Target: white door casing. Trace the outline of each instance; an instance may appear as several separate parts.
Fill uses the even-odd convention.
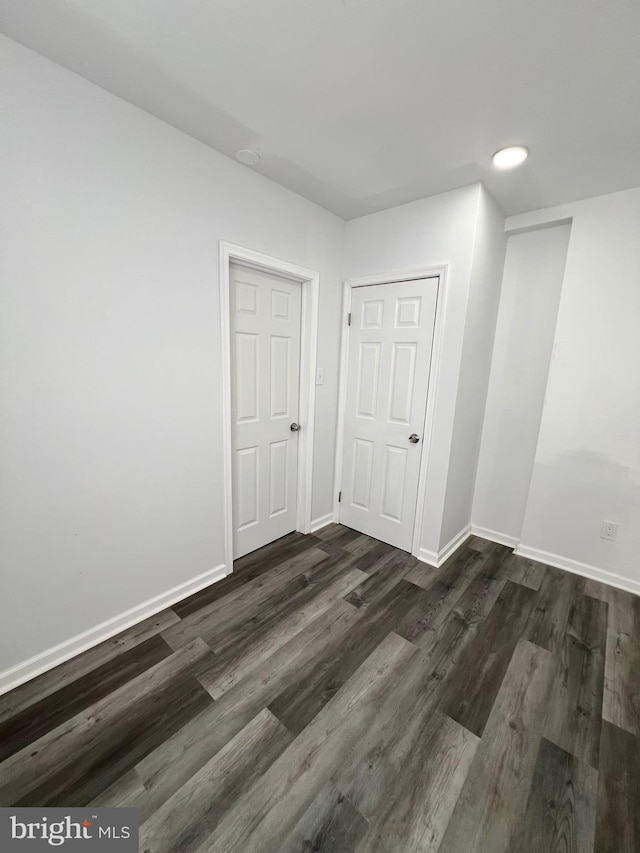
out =
[[[353,288],[349,333],[341,492],[339,515],[341,523],[407,551],[411,550],[414,530],[421,456],[424,440],[425,419],[438,289],[438,277],[420,280],[371,285]],[[410,436],[418,436],[417,443],[410,441]]]
[[[301,305],[301,284],[261,270],[230,264],[231,399],[233,504],[233,557],[237,558],[296,529],[298,462],[298,433],[290,430],[299,419]]]

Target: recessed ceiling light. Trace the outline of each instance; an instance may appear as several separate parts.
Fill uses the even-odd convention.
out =
[[[494,166],[500,169],[511,169],[523,163],[528,158],[528,149],[523,146],[512,146],[501,149],[494,154],[492,159]]]
[[[236,159],[240,162],[246,165],[251,166],[255,166],[260,160],[260,155],[256,152],[252,150],[248,149],[242,149],[236,152]]]

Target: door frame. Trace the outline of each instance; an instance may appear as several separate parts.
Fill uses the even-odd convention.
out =
[[[419,557],[432,440],[432,436],[438,391],[443,333],[443,323],[447,278],[449,265],[442,265],[346,279],[343,284],[343,303],[340,351],[339,387],[335,469],[335,492],[333,510],[333,522],[339,522],[340,507],[338,496],[342,484],[343,464],[344,422],[346,409],[349,345],[349,331],[348,316],[351,310],[352,293],[354,288],[375,285],[389,285],[413,280],[438,278],[438,286],[426,409],[423,430],[422,451],[420,459],[419,475],[411,553],[415,557]]]
[[[306,534],[310,532],[311,523],[315,408],[315,386],[319,292],[319,272],[285,261],[281,259],[221,240],[219,245],[220,312],[222,377],[223,429],[223,511],[225,564],[228,572],[233,570],[233,501],[231,373],[230,263],[236,262],[241,265],[280,276],[301,284],[301,328],[299,418],[302,428],[298,434],[298,461],[296,530]]]

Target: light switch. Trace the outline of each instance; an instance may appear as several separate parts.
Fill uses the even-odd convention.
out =
[[[324,383],[324,369],[322,368],[317,368],[316,371],[316,375],[315,384],[318,385],[323,385]]]

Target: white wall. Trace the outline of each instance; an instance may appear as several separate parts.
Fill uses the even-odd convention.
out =
[[[467,365],[474,354],[480,359],[476,379],[485,371],[488,377],[492,335],[487,327],[488,351],[479,352],[476,332],[463,363],[463,346],[477,230],[478,234],[473,281],[478,289],[478,305],[492,287],[491,306],[481,310],[477,322],[470,316],[470,328],[479,330],[494,322],[502,271],[500,258],[504,243],[503,219],[480,185],[471,186],[347,222],[345,245],[345,278],[390,274],[403,270],[449,265],[444,297],[442,348],[429,461],[428,481],[421,542],[423,551],[433,556],[443,544],[443,526],[458,523],[466,511],[466,518],[456,533],[470,521],[470,509],[476,461],[472,457],[478,446],[484,400],[478,412],[477,399],[460,402],[458,385],[463,364]],[[466,431],[472,448],[468,471],[452,465],[456,482],[448,487],[453,438],[460,444]],[[445,521],[445,497],[449,502]]]
[[[473,247],[472,263],[461,360],[455,418],[451,441],[449,468],[439,548],[444,550],[470,523],[476,475],[498,309],[504,265],[506,242],[504,227],[504,217],[489,194],[481,186]]]
[[[509,219],[506,226],[511,229],[572,217],[572,225],[543,415],[522,532],[522,545],[621,576],[626,584],[640,592],[640,339],[640,189],[634,189]],[[618,541],[610,542],[599,538],[602,519],[621,523]]]
[[[482,437],[472,517],[475,526],[516,544],[520,537],[536,450],[552,349],[570,231],[569,224],[509,236]]]
[[[325,368],[325,385],[318,388],[313,500],[314,518],[332,511],[332,460],[334,451],[344,222],[10,40],[0,36],[2,56],[1,275],[4,294],[2,314],[3,416],[1,427],[2,499],[0,627],[0,672],[223,563],[221,516],[222,437],[218,297],[218,240],[225,239],[320,271],[321,277],[318,365]]]

